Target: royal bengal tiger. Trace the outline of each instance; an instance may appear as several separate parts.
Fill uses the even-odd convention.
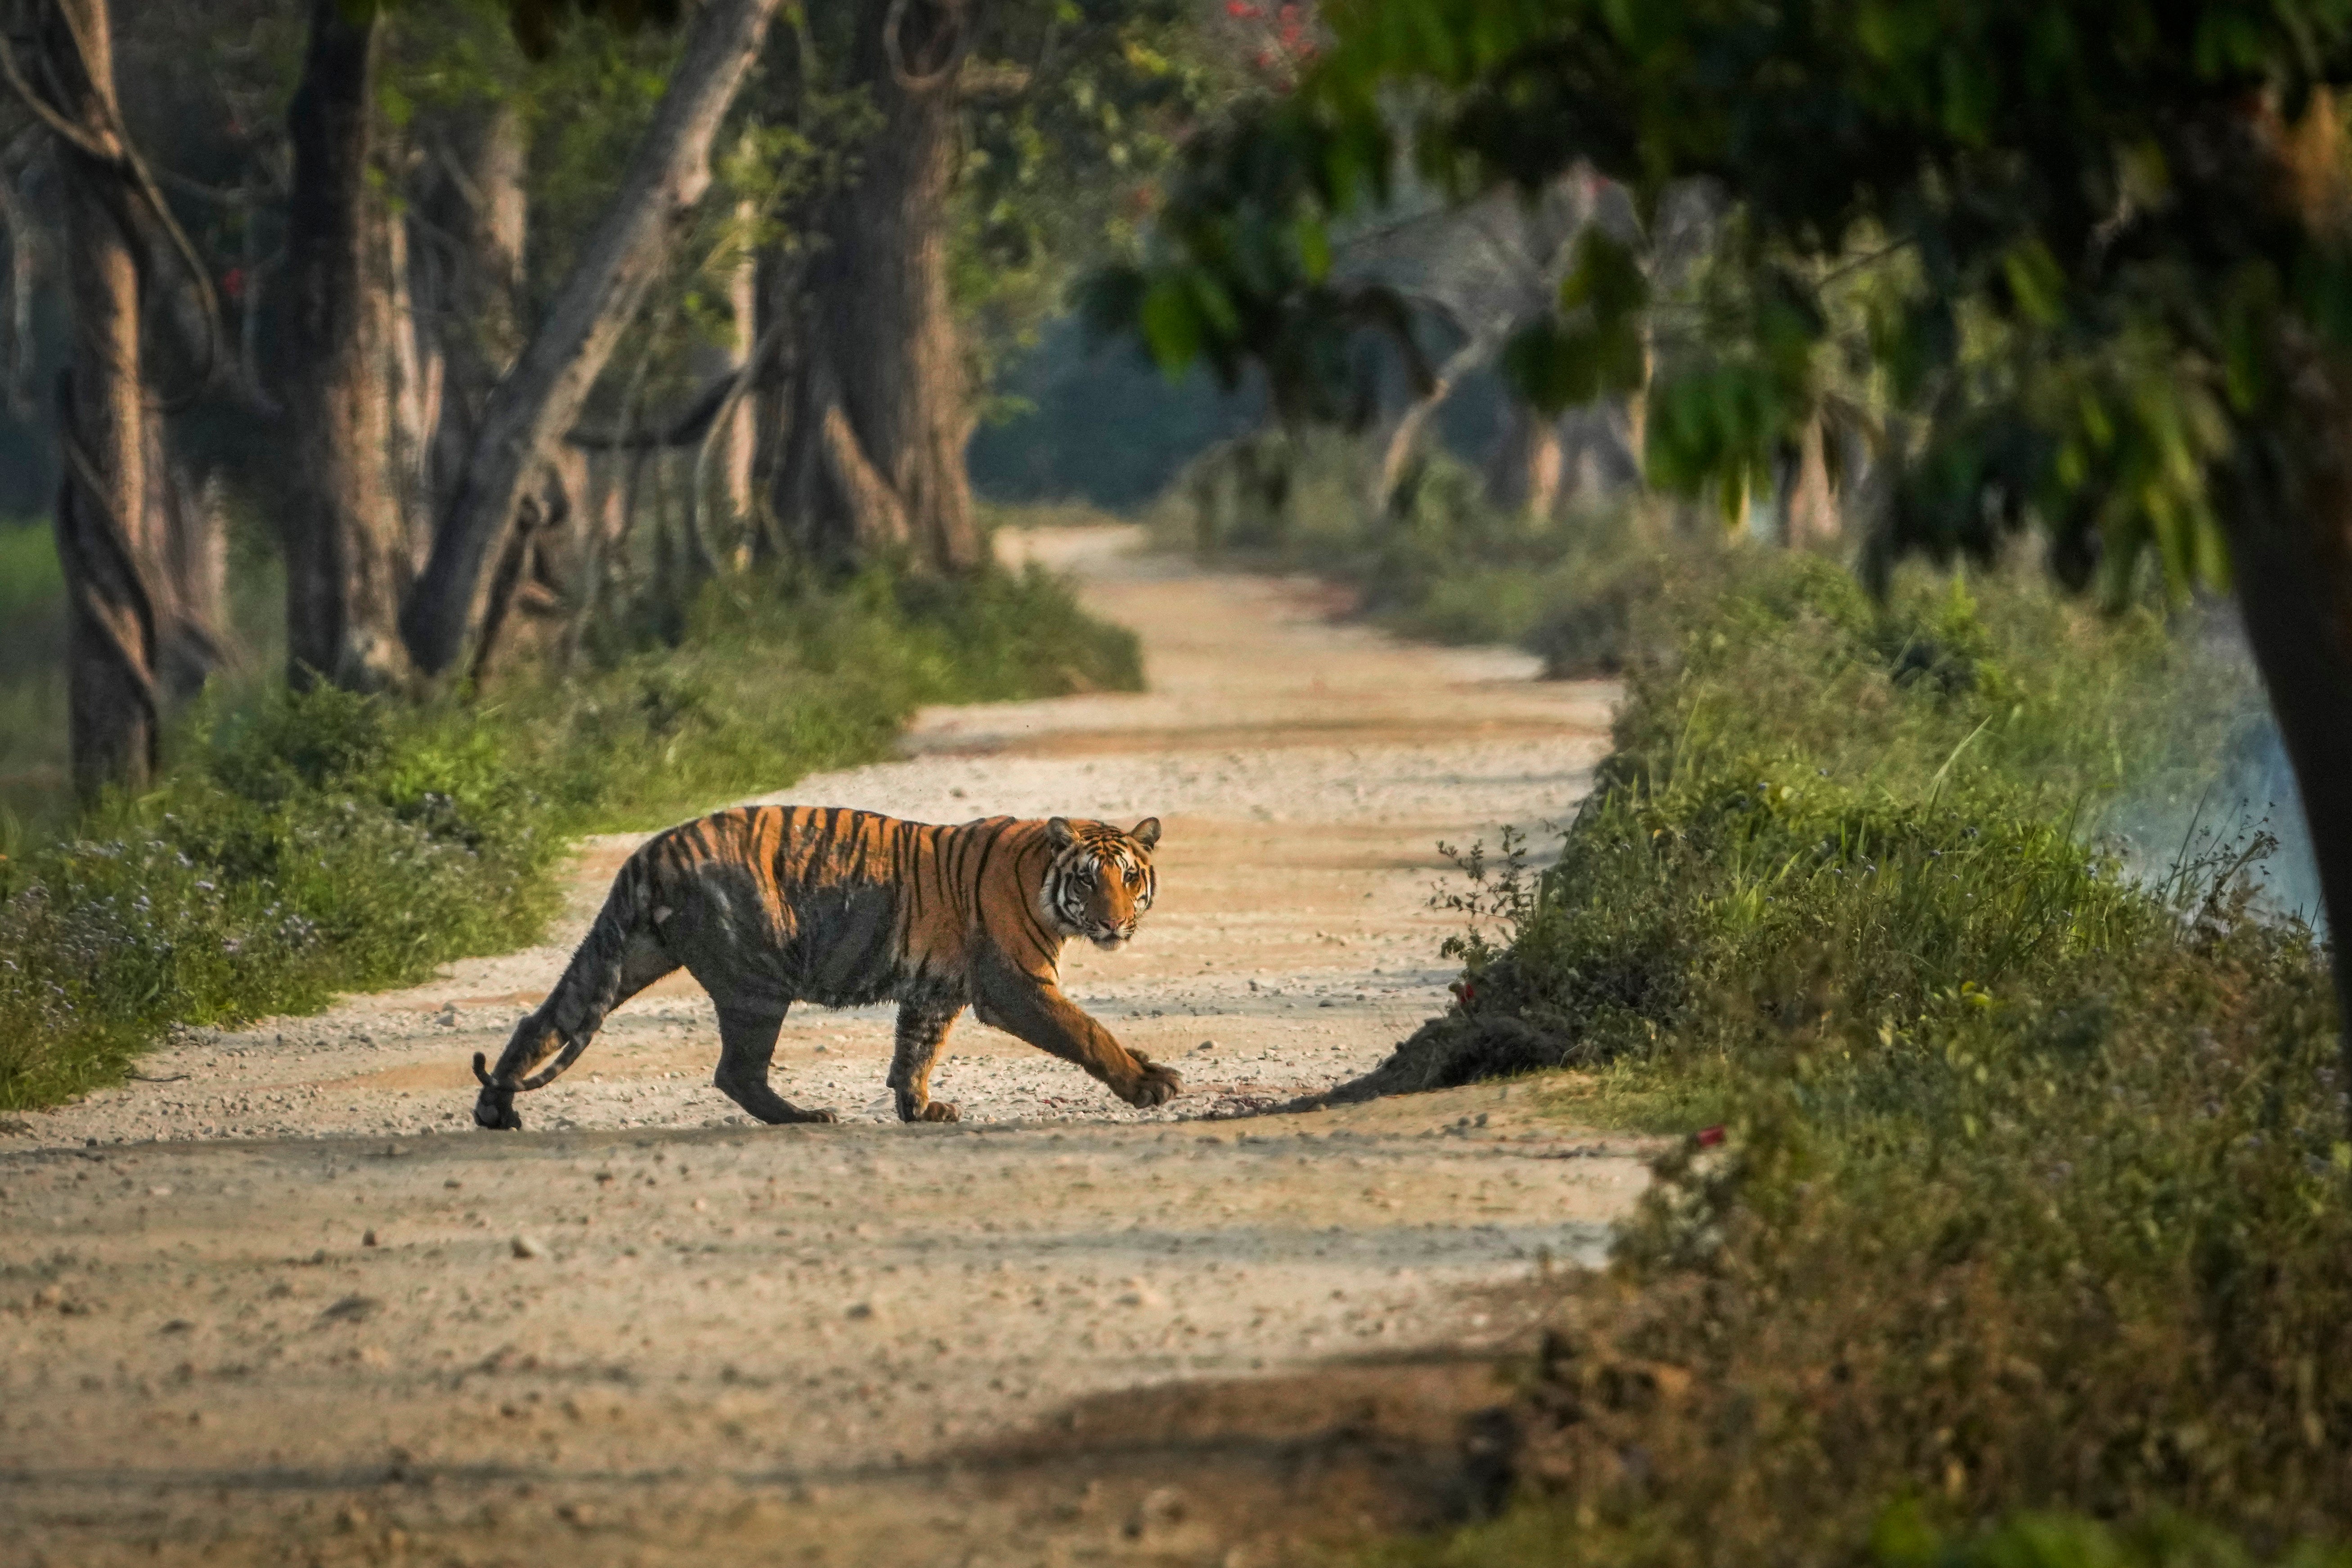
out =
[[[1082,936],[1107,951],[1129,942],[1157,892],[1151,856],[1161,829],[1154,817],[1124,832],[1104,822],[991,818],[954,826],[922,824],[844,808],[756,807],[723,811],[656,835],[625,862],[597,918],[547,1000],[518,1026],[494,1071],[476,1053],[477,1123],[487,1129],[520,1128],[515,1092],[546,1086],[578,1059],[614,1007],[682,966],[717,1003],[721,1047],[714,1084],[761,1123],[835,1122],[835,1111],[799,1109],[769,1086],[770,1066],[782,1019],[793,1000],[839,1008],[897,1000],[896,1048],[887,1078],[903,1121],[956,1121],[958,1107],[929,1098],[929,1079],[950,1027],[968,1004],[983,1021],[1080,1066],[1133,1106],[1158,1106],[1181,1091],[1180,1076],[1122,1045],[1058,989],[1058,960],[1066,942]]]

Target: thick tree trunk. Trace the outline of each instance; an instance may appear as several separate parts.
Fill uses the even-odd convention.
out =
[[[2302,796],[2330,939],[2342,1067],[2352,1083],[2352,950],[2346,944],[2346,923],[2352,920],[2352,358],[2323,349],[2327,334],[2290,324],[2274,340],[2288,413],[2273,440],[2242,440],[2221,507],[2244,627]],[[2343,154],[2343,129],[2333,97],[2324,89],[2313,96],[2301,126],[2290,129],[2260,99],[2236,106],[2214,144],[2248,162],[2223,175],[2232,182],[2259,182],[2279,211],[2312,234],[2334,233],[2352,194],[2352,163]]]
[[[518,518],[551,451],[571,425],[650,284],[659,272],[674,233],[687,221],[709,184],[709,149],[742,77],[757,55],[778,0],[711,0],[695,16],[683,51],[652,124],[637,146],[610,203],[520,360],[487,399],[477,436],[403,620],[410,652],[428,674],[480,666],[486,649],[478,645]]]
[[[59,164],[65,172],[63,264],[75,335],[71,371],[60,375],[57,410],[65,464],[53,527],[70,598],[68,670],[71,762],[76,789],[86,800],[110,786],[142,789],[156,767],[160,719],[156,683],[156,621],[146,543],[148,434],[141,352],[141,288],[127,184],[119,170],[71,146],[59,146]],[[105,0],[61,0],[47,17],[39,43],[58,111],[100,149],[118,149],[110,30]]]
[[[289,110],[294,173],[288,213],[284,385],[289,417],[290,498],[285,530],[289,679],[299,685],[319,678],[362,690],[399,684],[408,674],[396,621],[411,567],[393,468],[394,369],[384,204],[370,181],[378,26],[373,12],[355,13],[340,0],[312,0],[310,38],[301,80]]]
[[[971,0],[863,0],[852,62],[853,79],[868,89],[882,122],[867,144],[855,183],[829,201],[823,227],[826,246],[809,269],[796,366],[772,501],[786,534],[814,559],[845,566],[900,554],[916,569],[951,574],[977,569],[983,554],[964,462],[973,418],[947,287],[947,205],[959,162],[958,78],[971,26]]]
[[[2312,467],[2285,507],[2242,499],[2230,519],[2231,553],[2245,629],[2301,792],[2334,948],[2338,1018],[2346,1027],[2346,1071],[2352,1082],[2352,963],[2347,963],[2347,920],[2352,920],[2352,413],[2333,421],[2333,439],[2310,447]],[[2260,495],[2273,486],[2250,486]]]
[[[489,396],[521,352],[520,303],[528,229],[528,127],[518,105],[505,102],[482,107],[427,145],[432,176],[421,205],[435,239],[416,247],[420,317],[441,363],[440,395],[431,439],[427,492],[431,516],[446,517],[478,437]]]

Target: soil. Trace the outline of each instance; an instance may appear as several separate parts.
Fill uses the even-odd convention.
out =
[[[1150,691],[925,712],[895,762],[803,779],[777,798],[949,821],[997,812],[1163,820],[1159,901],[1127,953],[1069,952],[1065,987],[1129,1043],[1180,1067],[1187,1092],[1153,1113],[1130,1111],[1068,1066],[966,1019],[932,1085],[963,1123],[901,1127],[885,1090],[889,1011],[795,1011],[775,1058],[783,1093],[843,1113],[838,1126],[756,1127],[710,1087],[716,1019],[683,976],[627,1005],[568,1077],[521,1100],[522,1134],[473,1131],[470,1053],[496,1051],[553,980],[635,837],[583,844],[564,918],[547,944],[450,967],[434,983],[235,1032],[190,1032],[143,1061],[141,1081],[0,1129],[0,1555],[10,1563],[194,1562],[1269,1563],[1455,1515],[1492,1483],[1476,1459],[1502,1358],[1523,1343],[1553,1265],[1591,1264],[1647,1177],[1640,1142],[1580,1132],[1528,1084],[1483,1086],[1295,1114],[1271,1109],[1365,1072],[1447,998],[1438,848],[1562,819],[1605,747],[1612,687],[1538,681],[1530,656],[1402,644],[1335,616],[1344,607],[1314,583],[1216,572],[1139,552],[1134,530],[1105,527],[1004,536],[1000,546],[1077,574],[1089,606],[1143,637]]]

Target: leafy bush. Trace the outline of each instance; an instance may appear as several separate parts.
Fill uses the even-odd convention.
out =
[[[1516,1407],[1519,1508],[1498,1525],[1405,1553],[1412,1562],[1688,1563],[1864,1562],[1890,1504],[1959,1541],[2017,1510],[2067,1510],[2137,1522],[2185,1513],[2245,1537],[2254,1556],[2352,1531],[2352,1364],[2341,1354],[2352,1301],[2352,1157],[2325,949],[2303,925],[2261,915],[2247,870],[2264,842],[2153,853],[2104,831],[2190,794],[2262,720],[2245,674],[2143,613],[2105,622],[2025,584],[1906,584],[1883,613],[1830,569],[1782,558],[1742,570],[1730,587],[1662,601],[1679,656],[1634,672],[1612,758],[1550,867],[1478,862],[1460,1007],[1425,1028],[1381,1072],[1396,1087],[1565,1063],[1587,1070],[1562,1102],[1569,1113],[1664,1131],[1718,1126],[1666,1155],[1606,1274],[1572,1286]],[[2015,1536],[1965,1561],[2042,1560]]]
[[[1058,581],[1034,571],[953,585],[902,584],[877,576],[836,589],[738,584],[711,590],[683,647],[645,653],[579,679],[542,678],[501,690],[493,703],[413,706],[327,689],[201,709],[175,744],[175,763],[156,791],[97,810],[70,840],[0,860],[0,1108],[47,1104],[116,1076],[163,1028],[317,1008],[335,990],[414,982],[453,957],[514,947],[535,937],[556,903],[549,873],[577,831],[650,823],[880,754],[916,706],[1139,685],[1132,636],[1087,619]]]

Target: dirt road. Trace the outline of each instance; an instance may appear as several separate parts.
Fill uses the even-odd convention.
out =
[[[1496,1086],[1297,1115],[1222,1119],[1355,1076],[1444,1001],[1434,846],[1562,816],[1605,745],[1606,687],[1538,683],[1518,654],[1410,647],[1338,623],[1312,585],[1214,573],[1135,553],[1129,531],[1100,528],[1007,540],[1081,574],[1090,605],[1143,635],[1150,692],[926,713],[900,761],[803,780],[782,797],[949,821],[993,812],[1164,819],[1160,900],[1128,954],[1070,953],[1065,986],[1125,1039],[1184,1071],[1188,1092],[1157,1113],[1132,1113],[1068,1067],[966,1020],[933,1084],[967,1121],[908,1129],[889,1115],[887,1009],[795,1012],[775,1058],[784,1092],[844,1113],[841,1126],[754,1127],[710,1087],[716,1020],[682,976],[628,1006],[566,1079],[521,1101],[525,1134],[473,1133],[468,1055],[496,1048],[553,979],[631,839],[589,843],[557,939],[401,993],[350,998],[321,1017],[183,1040],[145,1061],[146,1081],[0,1130],[0,1561],[834,1562],[1276,1562],[1311,1542],[1426,1518],[1490,1376],[1477,1354],[1522,1326],[1513,1286],[1549,1260],[1591,1260],[1644,1177],[1630,1144],[1571,1135]]]

